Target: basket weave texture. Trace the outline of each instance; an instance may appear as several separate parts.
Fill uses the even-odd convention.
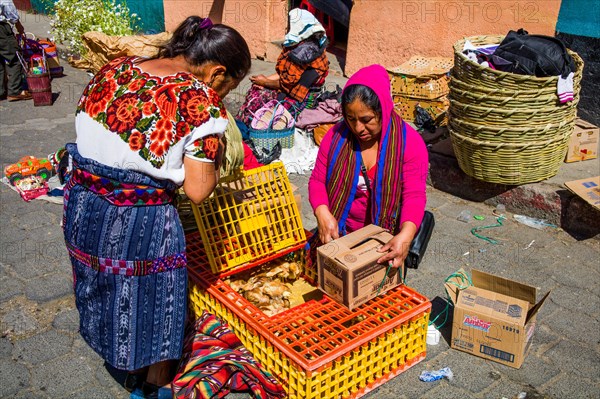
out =
[[[583,66],[583,62],[577,54],[569,50],[576,66],[574,77],[574,100],[561,105],[557,95],[558,76],[543,78],[504,72],[481,66],[465,57],[461,52],[466,39],[476,46],[501,43],[503,35],[469,37],[459,41],[454,46],[454,67],[452,71],[450,85],[449,130],[454,150],[460,167],[468,175],[487,182],[516,185],[540,181],[554,176],[558,171],[566,152],[569,138],[575,126]]]
[[[28,73],[26,76],[28,87],[33,99],[34,106],[45,106],[52,105],[52,93],[50,75],[48,72],[40,74],[34,74]]]

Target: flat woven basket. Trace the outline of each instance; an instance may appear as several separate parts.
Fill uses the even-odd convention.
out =
[[[569,50],[576,66],[574,77],[574,100],[561,105],[556,94],[558,77],[543,78],[498,71],[475,63],[461,53],[466,39],[476,46],[500,43],[504,37],[500,35],[467,37],[454,44],[454,67],[451,74],[450,90],[449,125],[450,136],[459,165],[466,174],[487,182],[516,185],[540,181],[554,176],[558,171],[566,152],[569,138],[574,128],[583,68],[583,62],[577,54]]]

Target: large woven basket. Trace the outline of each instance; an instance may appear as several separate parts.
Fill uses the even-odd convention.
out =
[[[499,71],[475,63],[461,53],[466,39],[476,46],[500,43],[504,37],[499,35],[469,37],[459,41],[454,46],[454,64],[450,86],[449,129],[454,150],[460,167],[466,174],[487,182],[516,185],[539,181],[552,177],[557,173],[566,152],[569,138],[575,123],[583,66],[583,61],[576,53],[569,51],[576,65],[574,76],[574,101],[561,105],[556,92],[558,77],[542,78]]]

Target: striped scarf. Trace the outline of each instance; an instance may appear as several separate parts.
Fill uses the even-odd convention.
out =
[[[404,123],[394,110],[386,133],[382,134],[377,161],[377,167],[375,179],[371,182],[370,205],[372,223],[387,229],[394,234],[398,234],[400,217],[402,184],[401,176],[403,157],[405,129]],[[362,159],[358,140],[352,134],[344,122],[340,122],[335,128],[327,162],[326,188],[330,202],[329,207],[331,212],[338,222],[341,235],[346,233],[346,221],[357,190],[358,178],[361,172]]]

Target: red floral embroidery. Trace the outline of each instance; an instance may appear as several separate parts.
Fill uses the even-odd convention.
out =
[[[215,107],[219,108],[220,117],[227,118],[227,113],[223,103],[217,92],[209,88],[208,92],[209,94],[209,99],[212,105]]]
[[[127,93],[118,98],[110,105],[106,111],[107,116],[106,123],[111,130],[118,133],[122,133],[127,132],[133,129],[138,121],[141,119],[142,114],[138,106],[139,99],[135,93]]]
[[[184,121],[181,121],[176,124],[176,140],[180,140],[186,136],[190,133],[190,128],[188,124]]]
[[[219,145],[219,137],[215,135],[210,135],[202,138],[202,149],[208,159],[215,160],[218,151]]]
[[[109,101],[113,96],[117,88],[116,82],[112,79],[110,79],[98,83],[89,90],[85,111],[92,118],[96,117],[99,113],[104,111]]]
[[[133,131],[129,138],[129,145],[130,149],[134,151],[138,151],[142,149],[145,145],[146,141],[146,136],[140,132],[138,131]]]
[[[78,104],[77,113],[85,112],[108,130],[120,135],[129,148],[157,168],[161,167],[168,152],[175,143],[190,135],[194,128],[200,126],[211,118],[228,117],[223,104],[217,93],[189,74],[179,74],[163,78],[151,76],[135,66],[135,58],[121,58],[112,61],[103,67],[86,88]],[[194,141],[193,157],[214,159],[219,151],[219,136],[213,135]]]
[[[150,102],[146,102],[143,107],[143,114],[146,115],[151,115],[155,113],[157,109],[157,107],[155,104]]]
[[[191,125],[197,127],[208,121],[210,116],[208,110],[209,103],[205,92],[200,89],[190,89],[180,94],[179,110],[183,118]]]
[[[145,86],[146,82],[147,82],[146,79],[140,78],[133,80],[129,85],[129,91],[134,92],[136,92]]]
[[[150,91],[146,91],[139,95],[140,100],[143,102],[148,102],[152,100],[152,95]]]
[[[173,119],[176,114],[177,108],[177,96],[175,90],[178,85],[174,84],[165,85],[156,91],[155,96],[155,101],[160,111],[162,118]]]
[[[157,122],[154,130],[150,133],[150,141],[151,143],[149,148],[150,152],[154,154],[157,158],[161,158],[168,150],[170,146],[171,142],[173,138],[173,125],[169,120],[161,119],[157,121]]]
[[[126,70],[122,72],[117,79],[117,83],[122,86],[123,85],[125,85],[131,81],[133,77],[133,73],[132,70]]]

